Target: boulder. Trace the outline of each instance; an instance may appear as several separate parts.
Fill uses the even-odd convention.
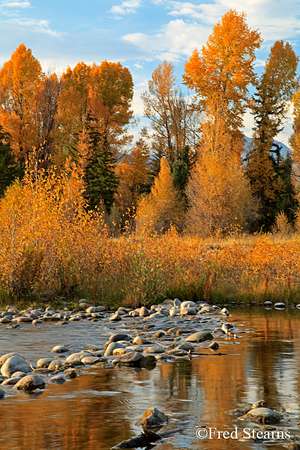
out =
[[[142,418],[140,420],[140,424],[143,428],[145,430],[157,429],[160,428],[168,422],[169,420],[168,416],[167,416],[156,408],[152,406],[152,408],[147,409],[143,414]]]
[[[258,407],[250,410],[247,414],[242,417],[245,419],[247,419],[253,422],[263,424],[275,424],[280,422],[281,418],[280,414],[273,410],[269,408],[265,407]]]
[[[22,390],[31,391],[38,389],[42,389],[45,387],[45,383],[44,379],[40,376],[36,374],[31,374],[22,378],[15,384],[14,389]]]
[[[127,334],[123,333],[118,333],[111,335],[109,339],[109,342],[114,342],[123,341],[131,341],[132,337]]]
[[[42,358],[37,361],[36,366],[38,368],[48,368],[49,364],[54,360],[51,358]]]
[[[0,359],[0,367],[2,367],[2,366],[6,361],[8,359],[13,356],[17,356],[21,357],[22,356],[18,353],[14,352],[10,353],[8,353],[1,356]]]
[[[213,337],[211,333],[206,331],[199,331],[189,336],[184,340],[187,342],[203,342],[209,340],[213,340]]]
[[[22,357],[18,356],[13,356],[9,358],[8,358],[2,366],[1,369],[1,374],[6,377],[10,378],[13,373],[19,371],[27,373],[32,372],[32,369],[28,362]]]
[[[105,357],[113,355],[113,351],[118,348],[125,348],[125,345],[118,342],[111,342],[107,347],[104,355]]]
[[[53,348],[52,348],[51,352],[58,353],[63,353],[69,351],[69,350],[66,346],[62,345],[58,345]]]

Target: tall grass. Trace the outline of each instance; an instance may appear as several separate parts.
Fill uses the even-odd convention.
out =
[[[23,301],[54,301],[57,297],[76,298],[84,296],[92,302],[115,306],[119,304],[130,306],[148,305],[169,297],[196,300],[202,299],[214,303],[223,303],[231,301],[259,303],[267,300],[300,303],[300,239],[298,235],[290,235],[286,239],[282,234],[247,236],[237,233],[226,238],[204,240],[199,237],[178,234],[174,229],[163,235],[152,235],[145,230],[139,235],[133,233],[117,237],[112,236],[101,214],[97,212],[89,213],[84,208],[82,179],[74,167],[70,167],[58,176],[54,173],[38,177],[28,174],[23,182],[12,185],[0,202],[0,300],[6,303],[8,299]]]

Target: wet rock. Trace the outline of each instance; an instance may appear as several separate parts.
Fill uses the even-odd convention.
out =
[[[16,306],[8,305],[6,307],[6,311],[14,315],[17,314],[19,314],[19,311],[17,307]]]
[[[142,317],[146,317],[150,315],[150,313],[148,309],[144,306],[142,306],[139,311],[139,316]]]
[[[216,342],[215,341],[211,342],[208,346],[208,348],[212,350],[216,350],[219,349],[219,344]]]
[[[160,338],[165,336],[166,334],[166,332],[161,330],[157,332],[151,337],[154,338]]]
[[[116,342],[124,340],[125,341],[131,341],[131,339],[132,339],[130,335],[123,333],[116,333],[109,337],[109,342]]]
[[[195,308],[197,307],[196,303],[195,303],[191,301],[185,301],[181,303],[181,308]]]
[[[176,359],[175,356],[164,353],[160,354],[155,355],[155,356],[156,361],[166,362],[167,361],[174,361]]]
[[[52,377],[51,377],[49,381],[53,383],[62,384],[66,381],[66,379],[64,375],[63,374],[59,374],[57,375],[56,375]]]
[[[21,378],[27,375],[28,375],[28,373],[20,371],[16,372],[14,372],[11,377],[12,378]]]
[[[170,317],[175,317],[175,316],[180,314],[180,309],[176,308],[177,307],[172,307],[169,312]]]
[[[192,307],[184,307],[181,305],[180,315],[182,316],[189,315],[197,315],[197,309]]]
[[[143,350],[143,353],[147,354],[152,353],[162,353],[164,352],[163,348],[162,348],[159,346],[150,346]]]
[[[188,351],[176,348],[174,349],[170,349],[172,350],[167,351],[167,354],[176,356],[181,357],[190,355]]]
[[[140,420],[140,424],[143,428],[144,430],[159,429],[169,421],[169,417],[167,416],[156,408],[152,406],[152,408],[147,409],[143,414],[142,418]]]
[[[121,321],[122,319],[120,315],[118,313],[114,313],[109,319],[110,322],[114,322]]]
[[[1,385],[6,386],[13,386],[23,377],[14,377],[16,378],[10,377],[12,378],[8,378],[4,380],[1,384]]]
[[[5,354],[0,357],[0,367],[2,367],[2,366],[9,358],[13,356],[17,356],[22,357],[19,353],[15,352],[13,352]]]
[[[21,316],[17,318],[17,322],[20,323],[30,323],[34,320],[30,317],[26,316]]]
[[[55,359],[51,361],[48,367],[48,369],[52,370],[56,370],[60,369],[63,365],[64,364],[64,360],[59,359]]]
[[[213,337],[211,333],[206,331],[199,331],[189,336],[184,340],[187,342],[203,342],[209,340],[213,340]]]
[[[188,352],[194,350],[194,346],[188,342],[184,342],[180,344],[175,348],[178,350],[184,350]]]
[[[4,392],[1,388],[0,391],[0,399],[3,399],[5,396],[5,390]]]
[[[51,352],[58,353],[62,353],[70,351],[68,350],[70,349],[65,346],[61,345],[58,345],[53,348],[52,348]]]
[[[126,347],[127,348],[117,348],[113,350],[113,355],[116,356],[121,356],[129,352],[133,352],[134,350],[130,348]]]
[[[181,306],[181,301],[177,298],[175,298],[173,302],[173,306],[176,308],[180,308]]]
[[[99,362],[103,359],[93,356],[90,356],[82,358],[81,362],[84,364],[93,365],[98,362]]]
[[[32,324],[36,326],[42,324],[43,322],[43,320],[41,319],[36,319],[32,321]]]
[[[147,339],[140,336],[135,337],[132,343],[134,345],[143,345],[152,344],[152,342],[148,340]]]
[[[73,379],[77,377],[78,376],[78,372],[75,370],[71,368],[64,371],[65,375],[66,373],[66,378],[71,379]]]
[[[141,361],[140,367],[156,366],[156,357],[153,355],[146,355],[145,357],[144,355]]]
[[[82,359],[86,357],[93,356],[91,352],[87,351],[80,351],[82,352],[77,352],[70,355],[66,358],[65,363],[76,362],[81,362]]]
[[[253,422],[263,424],[275,424],[280,422],[281,418],[280,414],[279,414],[275,411],[269,408],[263,407],[259,407],[257,408],[251,409],[247,414],[243,416],[243,419],[247,419]]]
[[[125,348],[125,345],[118,342],[111,342],[107,347],[104,355],[105,357],[113,355],[113,351],[118,348]]]
[[[25,390],[30,391],[38,389],[42,389],[45,387],[45,383],[44,379],[40,376],[36,374],[31,374],[22,378],[18,381],[14,387],[16,389],[21,390]]]
[[[228,316],[230,315],[229,310],[228,312],[227,308],[223,308],[223,310],[222,308],[220,312],[225,315]]]
[[[36,366],[38,368],[48,368],[49,364],[54,360],[51,358],[42,358],[37,361]]]
[[[112,363],[115,364],[130,366],[138,366],[140,367],[144,358],[144,357],[141,353],[135,352],[129,352],[122,356],[118,357],[114,360],[113,359]]]
[[[9,358],[8,358],[2,366],[1,369],[1,374],[6,377],[10,378],[13,373],[19,371],[21,371],[27,373],[32,372],[32,369],[28,362],[23,358],[19,356],[13,356]]]
[[[12,319],[12,317],[10,316],[7,316],[0,318],[0,324],[6,324],[11,323]]]
[[[158,319],[162,319],[166,316],[165,315],[159,312],[156,312],[152,314],[148,317],[151,319],[155,319],[154,320]]]

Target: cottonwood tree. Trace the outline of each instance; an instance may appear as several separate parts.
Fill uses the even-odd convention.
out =
[[[170,167],[166,159],[163,156],[160,161],[160,170],[158,175],[155,179],[150,194],[142,198],[137,209],[136,220],[136,224],[138,232],[148,231],[165,232],[173,225],[178,228],[181,228],[183,223],[183,209],[182,204],[178,198],[178,192],[174,185]]]
[[[12,55],[9,61],[4,64],[0,71],[0,122],[4,132],[10,134],[10,144],[14,154],[20,166],[24,166],[25,162],[29,160],[29,155],[33,148],[38,147],[41,126],[39,118],[37,115],[37,103],[36,96],[40,89],[43,82],[44,76],[40,63],[32,54],[31,50],[26,48],[24,44],[21,44]]]
[[[195,122],[196,118],[194,111],[189,105],[187,100],[176,86],[176,80],[174,74],[174,66],[170,63],[165,61],[153,71],[151,79],[148,84],[148,90],[142,94],[142,98],[144,105],[144,114],[151,122],[151,139],[154,156],[157,163],[154,172],[158,173],[160,165],[160,158],[165,157],[169,162],[173,163],[180,158],[185,147],[194,145],[197,137]]]
[[[188,232],[205,237],[221,232],[226,233],[234,227],[245,227],[256,218],[256,206],[251,194],[250,185],[242,169],[239,156],[233,154],[231,147],[232,138],[226,124],[223,120],[223,108],[216,99],[210,103],[210,112],[202,126],[202,138],[197,161],[188,182],[186,193],[187,193],[188,208],[186,220]]]
[[[197,106],[200,111],[207,111],[209,103],[213,97],[217,97],[223,109],[222,114],[235,144],[230,147],[240,153],[243,147],[241,128],[243,124],[243,116],[249,103],[249,95],[248,86],[254,83],[256,78],[254,71],[255,51],[260,47],[262,40],[258,31],[250,29],[246,22],[246,14],[230,9],[221,19],[214,28],[206,43],[201,50],[201,55],[196,48],[185,66],[184,83],[190,88],[195,90],[197,98]]]

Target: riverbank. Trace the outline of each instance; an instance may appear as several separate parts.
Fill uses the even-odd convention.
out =
[[[22,302],[26,306],[40,303],[56,306],[56,300],[71,301],[85,297],[95,305],[135,307],[157,303],[167,298],[189,299],[195,301],[202,300],[218,304],[235,302],[261,304],[268,300],[273,302],[282,301],[296,304],[300,303],[300,239],[297,234],[286,237],[278,235],[263,235],[251,236],[235,235],[227,238],[206,240],[179,234],[173,231],[161,236],[144,235],[139,237],[134,235],[113,238],[98,224],[90,223],[83,234],[80,226],[69,229],[70,234],[65,233],[64,238],[59,244],[53,241],[52,246],[38,245],[32,234],[27,236],[23,247],[16,249],[2,247],[0,254],[0,277],[1,281],[0,298],[2,305],[12,302]]]

